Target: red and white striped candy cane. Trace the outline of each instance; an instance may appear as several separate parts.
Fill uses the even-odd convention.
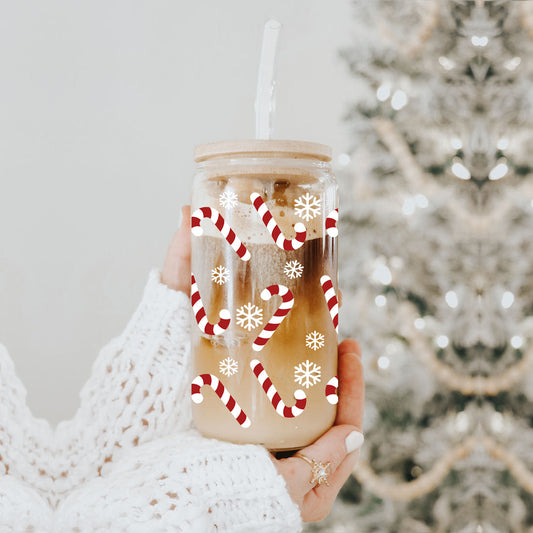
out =
[[[219,313],[220,319],[218,323],[214,325],[208,322],[207,315],[201,299],[199,290],[193,273],[191,276],[191,302],[196,321],[201,331],[206,334],[211,335],[218,335],[223,333],[229,326],[231,320],[231,316],[229,310],[223,308]]]
[[[337,394],[338,388],[338,380],[337,375],[328,381],[325,388],[325,395],[328,402],[333,405],[337,404],[339,399]]]
[[[282,297],[282,302],[268,323],[257,337],[253,343],[253,350],[258,352],[262,350],[264,346],[271,337],[280,324],[290,311],[294,302],[294,298],[292,292],[285,285],[271,285],[263,290],[260,297],[267,302],[271,297],[278,294]]]
[[[191,382],[191,393],[192,401],[197,404],[202,403],[204,398],[201,392],[201,387],[205,385],[210,386],[240,425],[244,428],[249,428],[251,424],[250,420],[226,388],[218,378],[211,374],[200,374]]]
[[[325,229],[327,234],[332,237],[338,237],[337,221],[338,223],[338,209],[334,209],[336,210],[331,211],[327,217],[325,223]]]
[[[330,277],[324,274],[320,279],[321,285],[334,327],[338,334],[338,314],[339,310],[338,301],[332,281]]]
[[[195,210],[191,217],[191,232],[196,236],[200,236],[204,233],[200,223],[202,219],[207,218],[211,220],[229,244],[243,261],[248,261],[251,257],[250,253],[231,228],[225,221],[223,217],[216,209],[209,207],[202,207],[196,210]]]
[[[292,418],[300,415],[305,410],[307,399],[303,390],[297,389],[294,393],[294,397],[297,401],[293,407],[287,407],[284,403],[269,377],[264,369],[263,365],[257,360],[251,360],[250,365],[253,372],[266,394],[277,413],[279,415],[286,418]]]
[[[267,206],[266,205],[260,195],[256,193],[251,193],[250,198],[253,205],[270,234],[273,239],[279,248],[290,251],[298,249],[304,244],[306,237],[306,228],[301,222],[297,222],[294,227],[296,235],[292,240],[286,239]]]

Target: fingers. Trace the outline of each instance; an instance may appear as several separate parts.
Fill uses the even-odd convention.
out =
[[[364,397],[364,380],[362,364],[360,359],[361,351],[359,343],[352,339],[348,339],[339,344],[338,374],[339,376],[339,400],[335,424],[350,424],[362,430],[363,419]]]
[[[358,433],[357,429],[350,425],[337,425],[328,430],[325,434],[312,444],[300,451],[302,454],[323,464],[330,463],[328,470],[329,477],[331,477],[331,473],[335,472],[345,458],[348,452],[346,440],[354,431]],[[317,484],[311,482],[312,478],[312,466],[302,459],[294,456],[278,461],[278,469],[285,478],[288,490],[292,497],[294,494],[300,501]],[[351,452],[354,442],[353,435],[348,442]],[[360,439],[355,438],[355,445],[361,445]]]
[[[347,455],[338,467],[336,471],[328,477],[329,486],[317,486],[310,491],[304,496],[301,508],[302,519],[307,522],[319,521],[326,517],[330,510],[339,492],[352,473],[359,457],[359,449]]]
[[[346,427],[357,428],[361,431],[363,421],[364,387],[363,371],[360,357],[362,352],[359,343],[351,339],[342,342],[339,346],[339,359],[338,363],[339,381],[339,400],[335,427]],[[305,495],[302,504],[302,516],[305,521],[321,520],[328,514],[338,493],[351,474],[359,456],[359,449],[364,441],[362,433],[357,432],[348,437],[347,447],[348,451],[328,479],[329,487],[324,485],[316,486]]]
[[[354,353],[361,357],[361,348],[359,342],[354,339],[349,338],[341,342],[338,347],[338,351],[344,353]]]
[[[312,483],[312,465],[300,458],[294,456],[287,459],[275,460],[279,472],[284,476],[289,494],[300,507],[304,521],[320,520],[327,515],[340,489],[350,475],[355,465],[364,439],[361,431],[363,419],[364,386],[363,373],[360,356],[361,350],[359,343],[350,339],[342,342],[338,347],[339,401],[335,425],[315,442],[301,451],[302,454],[323,464],[330,463],[328,474],[329,485]]]
[[[161,281],[169,287],[175,290],[182,291],[188,294],[190,293],[191,275],[190,261],[191,251],[190,212],[190,206],[187,205],[182,208],[182,222],[180,228],[174,235],[168,250],[164,265],[161,272]]]
[[[317,461],[331,463],[329,472],[335,472],[346,456],[347,452],[345,439],[353,431],[361,432],[363,419],[364,390],[363,371],[360,357],[361,349],[357,341],[349,339],[342,342],[338,347],[339,358],[338,362],[339,384],[339,400],[335,425],[314,443],[300,452]],[[296,472],[291,486],[298,495],[303,491],[307,492],[314,486],[309,483],[310,466],[301,459],[292,457],[279,462],[287,461],[287,466]],[[356,435],[351,439],[357,439]],[[304,475],[306,470],[308,475]],[[347,479],[346,475],[343,482]]]

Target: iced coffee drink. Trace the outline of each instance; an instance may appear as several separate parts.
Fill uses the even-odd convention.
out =
[[[195,425],[203,435],[239,443],[260,443],[272,450],[287,450],[300,448],[312,442],[332,425],[336,416],[337,332],[337,187],[329,168],[329,149],[321,145],[278,141],[251,141],[240,143],[222,143],[198,148],[199,171],[194,187],[192,211],[192,268],[193,280],[191,299],[193,312],[192,345],[194,364],[191,389]]]

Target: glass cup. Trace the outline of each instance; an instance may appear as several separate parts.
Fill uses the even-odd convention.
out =
[[[274,140],[250,140],[200,145],[195,150],[197,169],[193,189],[191,225],[192,235],[192,280],[191,301],[193,310],[192,341],[194,373],[191,389],[195,425],[203,435],[233,442],[261,444],[273,451],[299,449],[311,443],[332,425],[336,416],[337,388],[337,242],[338,194],[336,181],[330,167],[331,149],[316,143]]]

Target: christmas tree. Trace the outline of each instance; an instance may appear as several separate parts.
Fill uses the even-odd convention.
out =
[[[344,293],[340,336],[357,338],[362,343],[367,389],[364,427],[366,439],[359,464],[326,521],[308,526],[307,531],[348,532],[533,532],[533,134],[533,2],[501,0],[359,0],[353,3],[356,23],[353,47],[341,53],[361,86],[347,120],[353,141],[341,176],[340,285]]]

